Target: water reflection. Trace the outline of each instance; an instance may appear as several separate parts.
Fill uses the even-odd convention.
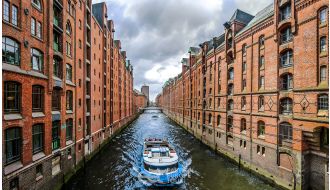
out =
[[[83,170],[72,179],[66,186],[67,189],[91,189],[95,190],[112,189],[146,189],[137,178],[137,169],[142,160],[143,140],[148,137],[165,138],[175,147],[180,159],[184,166],[185,174],[184,184],[176,189],[200,189],[229,190],[233,189],[254,190],[275,189],[254,176],[245,171],[239,171],[237,166],[218,155],[197,140],[183,129],[175,124],[164,115],[158,111],[147,111],[135,121],[119,135],[115,138],[97,155],[88,163],[84,173]]]

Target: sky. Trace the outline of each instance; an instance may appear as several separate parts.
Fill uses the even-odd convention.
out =
[[[143,84],[149,85],[150,93],[150,100],[153,102],[157,94],[161,93],[163,84],[170,78],[177,76],[181,71],[181,59],[188,56],[188,49],[223,33],[224,29],[223,24],[230,19],[236,9],[239,9],[253,15],[273,2],[273,0],[93,0],[93,3],[106,2],[108,9],[108,18],[114,20],[115,30],[115,39],[121,40],[122,50],[127,51],[127,58],[130,59],[134,69],[134,88],[139,90]]]

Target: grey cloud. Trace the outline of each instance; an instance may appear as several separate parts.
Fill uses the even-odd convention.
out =
[[[206,1],[200,0],[169,0],[165,1],[155,0],[112,0],[107,2],[109,15],[114,21],[116,30],[115,37],[121,40],[123,49],[127,51],[128,58],[130,59],[134,67],[134,86],[139,89],[141,85],[145,83],[150,85],[150,95],[152,100],[161,90],[163,83],[146,79],[144,74],[157,64],[162,66],[156,72],[160,73],[165,70],[169,63],[176,65],[178,64],[182,55],[185,54],[190,46],[196,46],[200,43],[219,35],[223,32],[223,23],[229,19],[237,8],[252,14],[255,14],[274,0],[222,0],[222,4],[213,7],[205,6]],[[173,57],[179,59],[173,64]]]

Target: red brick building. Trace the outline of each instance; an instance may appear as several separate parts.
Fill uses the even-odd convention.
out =
[[[148,98],[141,92],[135,89],[134,92],[134,106],[133,111],[137,112],[135,113],[139,112],[140,109],[143,108],[147,107],[148,102]]]
[[[3,189],[28,189],[32,187],[36,189],[49,189],[60,187],[64,177],[81,166],[84,158],[89,159],[94,152],[113,135],[112,127],[121,128],[133,119],[133,67],[121,52],[116,51],[114,40],[114,23],[107,19],[107,8],[105,3],[101,3],[92,5],[90,0],[75,0],[71,1],[53,0],[48,1],[42,0],[23,1],[19,0],[3,0],[3,39],[2,47],[3,90]],[[115,106],[117,102],[112,98],[116,94],[124,95],[114,97],[120,98],[121,108]],[[116,114],[124,114],[114,121]],[[124,87],[121,91],[118,86]],[[114,76],[119,76],[120,80]]]
[[[329,69],[328,32],[329,28],[328,15],[328,2],[324,0],[316,1],[299,0],[301,1],[275,1],[255,15],[251,15],[241,10],[236,10],[228,22],[224,23],[224,33],[208,41],[201,43],[199,47],[193,47],[189,49],[189,57],[182,60],[182,73],[166,82],[156,104],[163,106],[163,112],[185,128],[206,144],[251,170],[272,180],[279,185],[291,189],[321,189],[328,188],[329,138],[328,89]]]

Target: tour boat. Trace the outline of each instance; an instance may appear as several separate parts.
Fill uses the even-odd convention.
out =
[[[181,184],[183,179],[182,178],[182,173],[183,171],[182,166],[179,162],[177,153],[167,140],[158,139],[154,138],[149,138],[144,140],[143,161],[142,166],[139,175],[140,179],[144,185],[148,186],[159,187],[163,187],[176,186]]]

